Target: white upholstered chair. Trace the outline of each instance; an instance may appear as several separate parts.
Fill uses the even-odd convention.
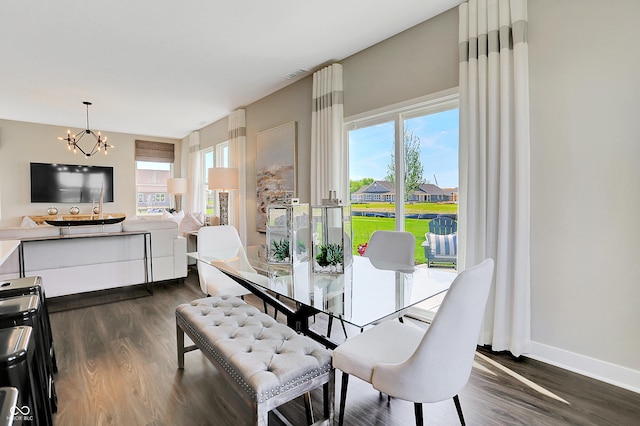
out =
[[[493,276],[493,259],[487,259],[481,263],[460,273],[451,285],[431,325],[425,331],[415,326],[394,321],[387,321],[349,339],[333,351],[333,366],[343,372],[339,419],[339,425],[343,423],[349,374],[353,375],[372,384],[374,388],[392,397],[414,402],[417,426],[422,424],[422,402],[437,402],[453,398],[461,422],[464,426],[464,419],[457,393],[466,385],[470,375],[483,316]]]
[[[266,280],[267,278],[258,274],[256,270],[250,265],[240,239],[237,230],[232,226],[226,224],[221,226],[211,226],[201,227],[198,232],[197,247],[199,253],[205,253],[209,250],[215,250],[228,249],[233,251],[235,259],[231,262],[227,262],[230,266],[247,278],[254,281],[261,280]],[[216,268],[203,262],[197,262],[200,285],[201,289],[205,294],[213,296],[223,295],[242,296],[251,292],[233,280]]]
[[[415,267],[415,239],[414,235],[408,232],[400,231],[391,231],[377,230],[372,235],[368,243],[364,256],[370,259],[373,266],[379,269],[391,270],[412,273]]]
[[[395,231],[377,230],[372,235],[368,243],[367,248],[363,257],[367,257],[373,266],[379,269],[410,273],[415,269],[415,239],[414,235],[408,232],[400,231]],[[328,323],[327,337],[331,337],[331,331],[334,318],[330,316]],[[341,323],[345,337],[348,337],[347,331],[343,321]]]

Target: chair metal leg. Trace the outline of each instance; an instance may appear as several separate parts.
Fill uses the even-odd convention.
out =
[[[346,399],[347,389],[348,385],[349,375],[343,372],[342,375],[342,382],[341,391],[340,406],[339,421],[338,425],[341,426],[343,425],[345,411]]]
[[[456,409],[460,420],[461,426],[465,426],[465,423],[461,406],[458,395],[455,395],[453,398]]]
[[[343,320],[341,318],[341,322],[342,328],[346,339],[347,337],[348,339],[348,336],[345,324]]]
[[[333,316],[329,316],[328,321],[327,338],[329,338],[331,337],[331,333],[333,321]],[[344,321],[341,318],[340,321],[343,331],[345,338],[348,338],[348,335]]]
[[[416,426],[423,426],[423,414],[422,403],[415,402],[414,405],[415,416],[416,422]]]

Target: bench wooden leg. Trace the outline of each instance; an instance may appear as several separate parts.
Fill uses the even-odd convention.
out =
[[[254,424],[257,426],[268,426],[268,418],[269,410],[265,409],[265,407],[261,404],[256,404],[255,410],[255,414],[256,416]]]
[[[308,392],[303,395],[304,399],[306,416],[307,421],[307,425],[311,425],[314,424],[314,420],[311,396],[310,392]]]
[[[334,418],[334,414],[335,406],[334,408],[335,396],[335,369],[332,368],[330,371],[329,381],[323,385],[323,394],[324,416],[325,419],[329,419],[331,425],[333,425]]]
[[[177,353],[178,369],[184,369],[184,356],[185,352],[184,343],[184,332],[177,322],[176,320]]]

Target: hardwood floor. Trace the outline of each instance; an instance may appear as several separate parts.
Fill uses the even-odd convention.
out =
[[[50,314],[59,369],[56,379],[59,407],[54,419],[56,425],[236,425],[251,424],[244,404],[224,382],[205,357],[198,351],[185,354],[185,370],[177,370],[174,313],[176,305],[201,297],[196,274],[192,271],[184,283],[155,284],[153,295],[87,307],[59,310]],[[640,425],[640,395],[529,359],[516,360],[506,354],[493,354],[481,348],[476,357],[476,363],[469,382],[459,396],[468,425]],[[351,377],[345,419],[346,425],[414,425],[413,403],[393,398],[390,403],[367,383]],[[424,405],[425,425],[459,425],[454,404],[450,401]],[[295,425],[305,424],[304,404],[299,399],[283,406],[281,412]],[[321,414],[321,393],[313,393],[314,409]],[[327,320],[318,316],[314,328],[326,330]],[[335,322],[332,337],[343,338],[339,322]],[[340,373],[336,373],[336,395],[340,390]],[[247,301],[261,307],[258,300],[249,296]],[[279,424],[277,417],[271,415],[270,424]]]

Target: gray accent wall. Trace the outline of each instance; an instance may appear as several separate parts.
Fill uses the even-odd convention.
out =
[[[458,13],[456,7],[380,43],[341,61],[343,65],[344,113],[347,117],[434,93],[458,86]]]
[[[65,135],[68,127],[4,120],[0,120],[0,134],[2,138],[0,145],[0,226],[18,226],[25,215],[45,215],[50,203],[30,203],[30,162],[114,166],[114,203],[105,203],[105,213],[125,213],[128,218],[136,218],[135,159],[135,140],[139,139],[143,140],[173,143],[175,147],[175,175],[180,177],[180,169],[182,148],[180,140],[150,136],[128,134],[112,132],[107,129],[100,129],[114,147],[107,156],[99,152],[88,159],[79,153],[74,155],[66,149],[66,142],[59,141],[56,137]],[[67,214],[74,203],[54,203],[61,214]],[[90,214],[91,203],[78,203],[82,214]]]

